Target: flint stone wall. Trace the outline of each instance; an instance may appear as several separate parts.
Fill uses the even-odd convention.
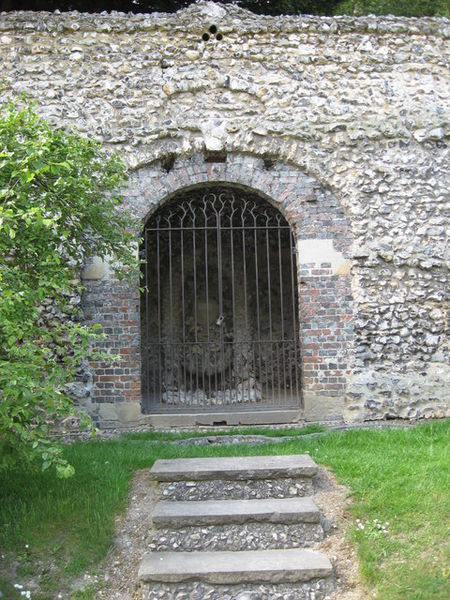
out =
[[[208,161],[218,152],[234,165],[236,160],[253,165],[251,174],[241,169],[239,182],[251,186],[255,170],[270,177],[270,168],[292,170],[293,179],[282,184],[293,189],[303,176],[310,179],[312,189],[337,199],[336,215],[342,211],[349,225],[348,269],[322,275],[348,278],[351,293],[352,333],[346,344],[346,367],[338,401],[332,400],[310,418],[335,418],[337,413],[354,420],[394,417],[437,417],[449,414],[448,317],[448,249],[447,245],[449,94],[448,64],[450,23],[446,18],[342,17],[270,17],[253,15],[234,6],[201,3],[174,14],[139,15],[17,12],[0,14],[0,62],[4,79],[2,95],[10,98],[24,91],[37,100],[41,114],[55,124],[95,136],[109,148],[118,151],[134,173],[126,194],[130,207],[141,206],[143,217],[178,186],[175,174],[190,168],[200,174],[208,172]],[[126,357],[120,366],[93,365],[101,370],[85,388],[91,396],[90,408],[104,419],[139,420],[139,332],[137,293],[117,287],[105,265],[93,264],[86,271],[88,291],[84,300],[88,318],[106,323],[110,346]],[[141,184],[153,173],[152,194]],[[333,238],[330,253],[339,251]],[[208,31],[213,24],[221,38]],[[299,205],[308,200],[299,192]],[[114,390],[109,397],[101,389]],[[314,252],[311,243],[304,252]]]

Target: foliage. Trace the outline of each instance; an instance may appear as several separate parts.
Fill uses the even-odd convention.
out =
[[[318,15],[351,14],[359,15],[372,13],[380,15],[389,14],[408,16],[449,16],[450,8],[447,0],[219,0],[223,4],[235,4],[258,14],[278,15],[287,14],[313,14]],[[24,0],[6,0],[4,10],[76,10],[87,12],[96,12],[116,10],[126,12],[142,13],[161,12],[174,12],[191,4],[197,0],[89,0]]]
[[[339,4],[339,0],[281,0],[278,2],[273,2],[270,0],[243,0],[236,3],[243,8],[259,14],[277,15],[288,14],[311,14],[322,15],[331,14],[335,7]]]
[[[384,15],[390,14],[397,16],[417,17],[426,16],[450,16],[450,5],[447,0],[348,0],[343,0],[336,6],[335,14],[346,14],[363,15],[367,14]]]
[[[0,474],[0,546],[6,558],[0,562],[0,587],[5,597],[19,600],[20,592],[11,589],[14,582],[26,585],[29,580],[38,581],[40,590],[33,591],[33,598],[42,600],[58,596],[91,599],[98,597],[94,590],[87,589],[72,596],[70,576],[77,582],[86,570],[95,573],[99,563],[111,548],[117,516],[125,508],[132,474],[136,469],[148,469],[156,458],[293,454],[309,452],[314,460],[331,468],[353,495],[348,517],[349,536],[357,544],[364,581],[370,589],[375,589],[377,600],[448,599],[448,530],[443,525],[450,508],[448,479],[449,465],[448,439],[450,424],[449,420],[412,427],[352,430],[298,436],[295,440],[257,445],[225,444],[202,446],[171,443],[174,433],[152,432],[135,433],[116,440],[79,442],[65,448],[65,455],[76,468],[75,477],[59,481],[47,472],[30,475],[21,465]],[[191,438],[196,432],[183,432]]]
[[[32,463],[39,459],[44,469],[54,465],[59,476],[68,477],[74,471],[62,456],[61,449],[48,439],[49,428],[54,421],[68,416],[73,412],[71,400],[65,393],[65,385],[72,380],[76,369],[89,354],[90,340],[97,332],[76,322],[76,310],[71,301],[73,294],[80,291],[74,282],[76,267],[94,253],[102,257],[109,256],[123,264],[122,274],[133,269],[135,260],[132,245],[133,235],[127,231],[129,220],[124,212],[116,209],[121,201],[115,190],[125,181],[125,169],[117,157],[105,155],[96,142],[53,128],[37,115],[32,106],[19,107],[12,103],[0,106],[0,468],[17,459]]]

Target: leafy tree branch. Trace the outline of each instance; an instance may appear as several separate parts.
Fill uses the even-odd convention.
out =
[[[14,103],[0,106],[0,468],[19,459],[32,465],[40,462],[43,469],[54,466],[59,476],[71,476],[72,469],[63,458],[61,449],[50,438],[53,424],[75,413],[73,404],[64,387],[74,379],[76,369],[92,355],[93,342],[99,334],[97,327],[89,328],[80,324],[76,305],[71,300],[81,292],[76,273],[85,260],[94,254],[112,260],[119,276],[137,279],[134,224],[122,205],[120,190],[126,180],[126,170],[118,157],[106,154],[96,142],[53,127],[37,115],[34,106]]]

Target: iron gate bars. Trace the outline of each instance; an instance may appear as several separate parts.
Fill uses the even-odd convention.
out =
[[[187,192],[157,211],[146,224],[141,255],[145,257],[143,271],[146,289],[141,304],[143,409],[147,412],[253,409],[257,407],[292,407],[300,405],[300,349],[298,331],[298,300],[295,243],[289,225],[279,211],[262,199],[234,189],[220,188]]]

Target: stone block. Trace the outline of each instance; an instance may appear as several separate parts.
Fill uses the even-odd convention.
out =
[[[304,409],[304,417],[307,422],[328,421],[339,421],[343,419],[344,403],[344,397],[330,397],[317,395],[306,390],[303,395]]]
[[[157,504],[152,515],[154,527],[182,527],[248,523],[253,522],[264,522],[288,524],[297,523],[319,523],[319,511],[311,497],[297,498],[272,499],[240,500],[185,501],[173,502],[162,501]]]
[[[332,574],[332,565],[326,556],[320,553],[308,550],[292,549],[276,550],[229,552],[164,552],[147,554],[141,563],[138,574],[138,579],[142,582],[157,581],[171,583],[189,581],[193,580],[219,584],[231,584],[255,582],[259,583],[266,582],[274,583],[306,581],[314,578],[327,577]]]
[[[239,461],[230,457],[181,459],[165,460],[161,459],[156,461],[150,471],[150,478],[159,481],[196,481],[217,479],[222,480],[241,480],[312,477],[317,473],[317,466],[309,455],[278,456],[260,456],[240,457]]]

